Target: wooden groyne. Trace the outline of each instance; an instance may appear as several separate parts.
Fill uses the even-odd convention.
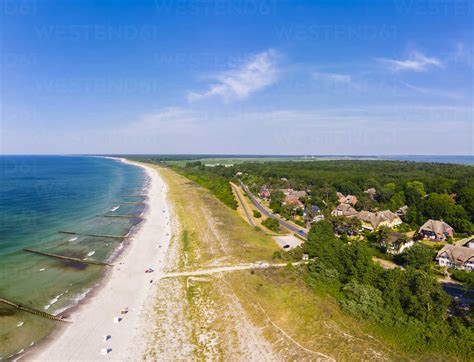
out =
[[[102,215],[103,217],[114,218],[132,219],[137,219],[142,220],[144,219],[140,216],[130,215]]]
[[[92,234],[82,233],[67,231],[58,231],[58,233],[73,235],[85,236],[103,238],[107,238],[124,239],[128,237],[127,235],[116,235]]]
[[[33,308],[21,305],[21,304],[13,302],[4,298],[0,297],[0,302],[6,304],[15,308],[38,316],[52,320],[63,322],[71,323],[71,321],[65,319]]]
[[[41,255],[60,259],[78,262],[81,263],[94,265],[105,266],[113,266],[112,264],[96,261],[80,259],[81,258],[70,257],[56,254],[48,253],[30,249],[25,248],[22,250],[29,252]]]

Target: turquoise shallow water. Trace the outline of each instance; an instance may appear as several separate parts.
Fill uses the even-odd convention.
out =
[[[104,215],[141,215],[144,205],[135,202],[145,202],[143,195],[147,180],[144,171],[140,168],[114,160],[96,157],[40,156],[0,156],[0,297],[53,314],[67,314],[67,309],[82,300],[103,274],[104,267],[62,260],[26,252],[26,248],[83,259],[98,261],[109,261],[123,245],[120,239],[62,234],[57,231],[71,231],[84,234],[125,235],[137,224],[138,219],[104,217]],[[60,323],[19,311],[0,302],[0,356],[3,360],[40,341]]]

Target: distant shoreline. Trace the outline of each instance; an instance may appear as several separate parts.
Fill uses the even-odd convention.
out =
[[[467,165],[474,165],[474,155],[326,155],[296,154],[292,155],[278,154],[186,154],[56,154],[58,155],[46,154],[31,155],[21,154],[5,154],[0,157],[22,157],[26,156],[35,157],[42,157],[46,156],[57,157],[67,156],[72,157],[76,156],[83,157],[100,157],[118,160],[130,158],[161,158],[169,160],[196,160],[219,159],[225,159],[273,161],[307,160],[322,161],[347,160],[374,161],[380,160],[391,161],[423,162],[428,163],[441,163]]]
[[[246,162],[269,162],[273,161],[277,162],[294,161],[365,161],[394,161],[407,162],[430,163],[469,165],[474,165],[474,156],[468,155],[255,155],[231,154],[227,155],[219,154],[160,154],[154,155],[118,155],[115,157],[129,157],[136,160],[155,159],[166,161],[202,161],[206,163],[210,161],[214,162],[219,160],[223,161]],[[113,157],[107,155],[104,157]]]

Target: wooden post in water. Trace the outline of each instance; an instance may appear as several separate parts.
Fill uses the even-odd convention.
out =
[[[71,323],[71,321],[65,319],[39,310],[16,303],[0,297],[0,302],[11,306],[19,310],[21,310],[38,316],[52,320]]]
[[[69,257],[56,254],[48,253],[34,250],[25,248],[22,250],[29,252],[45,256],[61,259],[73,261],[82,263],[87,264],[103,266],[112,266],[114,265],[97,261],[78,259],[80,258]]]
[[[85,236],[103,238],[107,238],[124,239],[128,237],[129,236],[123,235],[112,235],[94,234],[80,233],[76,232],[66,231],[58,231],[58,233],[73,235]]]
[[[138,219],[142,220],[143,218],[139,216],[129,215],[102,215],[103,217],[114,218],[132,219]]]

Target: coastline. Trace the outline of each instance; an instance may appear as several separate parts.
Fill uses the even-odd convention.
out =
[[[159,273],[163,265],[170,239],[169,209],[166,199],[166,185],[156,170],[149,166],[123,159],[113,158],[145,169],[149,183],[147,190],[147,207],[143,213],[144,220],[131,233],[131,239],[113,255],[115,266],[108,270],[85,299],[66,311],[73,323],[60,326],[39,344],[19,358],[27,360],[79,360],[134,359],[139,358],[139,351],[132,344],[133,337],[139,332],[138,323],[142,309],[153,288],[154,276]],[[149,274],[143,272],[149,267],[155,271]],[[128,308],[126,315],[120,313]],[[106,341],[103,336],[110,336]],[[118,323],[115,318],[121,318]]]

